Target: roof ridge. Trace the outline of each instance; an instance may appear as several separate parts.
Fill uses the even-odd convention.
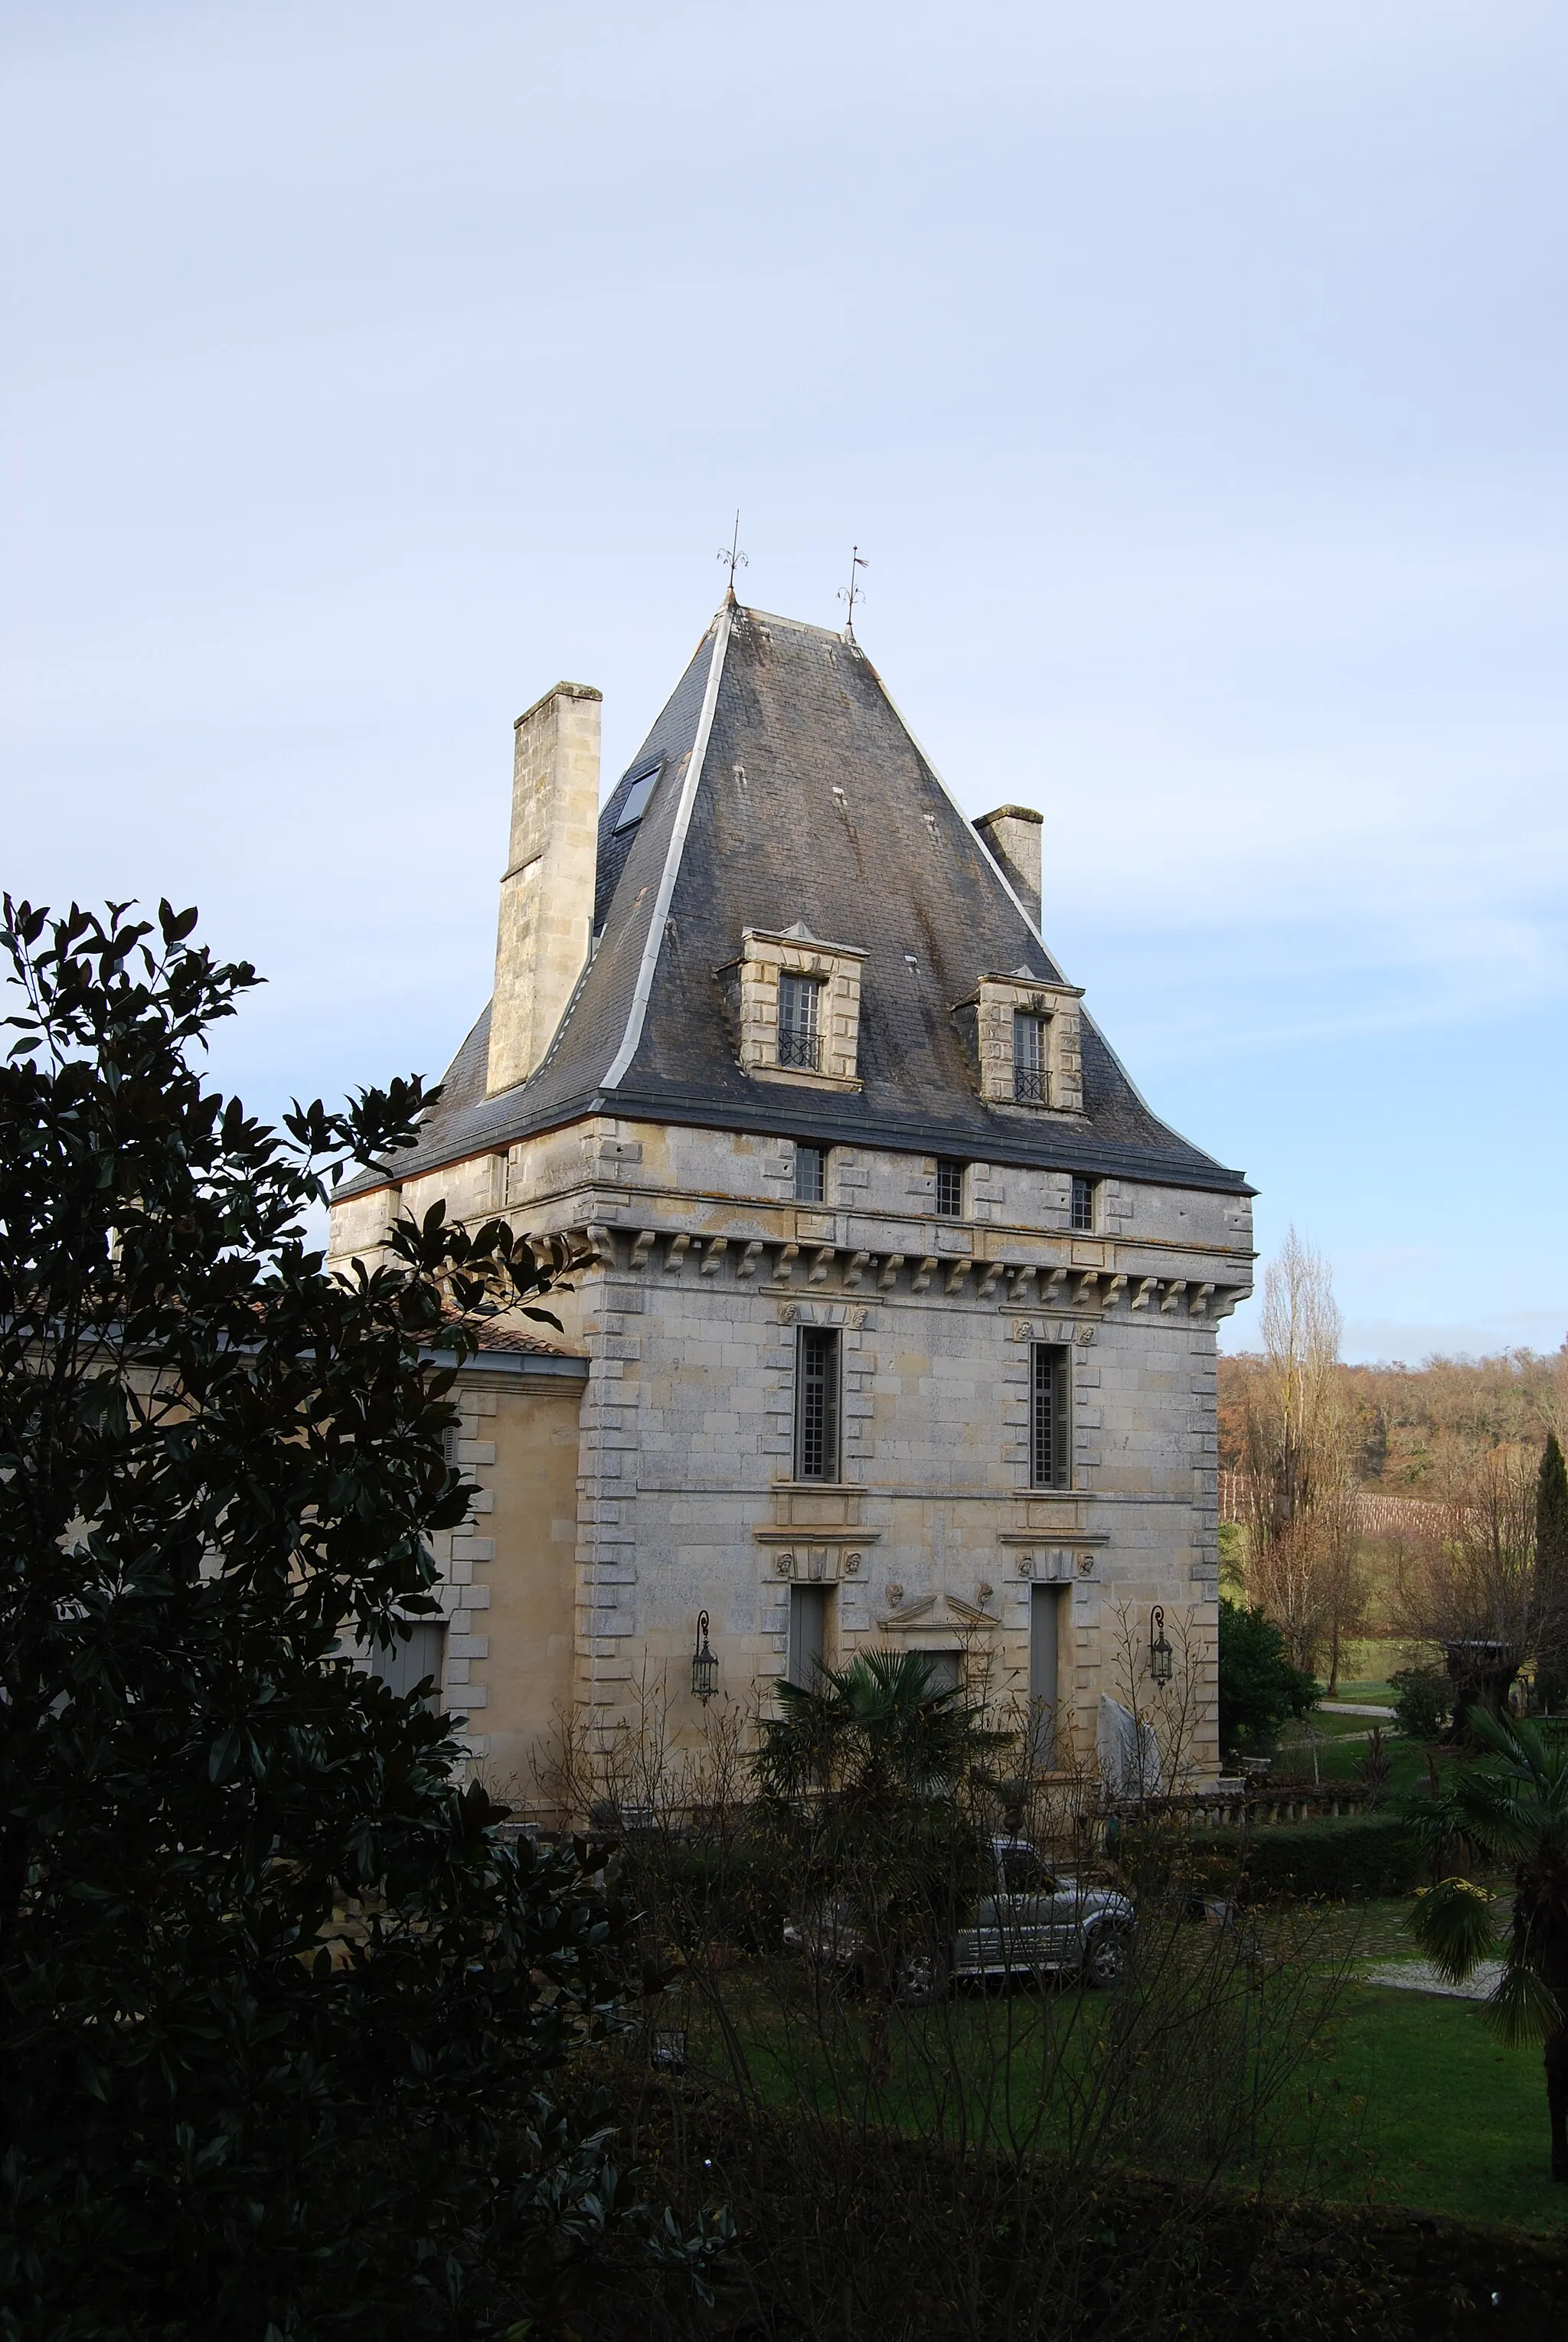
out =
[[[705,758],[733,620],[733,607],[726,602],[716,616],[713,651],[699,719],[644,949],[622,1043],[600,1083],[602,1089],[615,1090],[630,1066],[642,1036],[657,963]]]
[[[736,604],[736,608],[740,616],[750,619],[764,620],[770,624],[782,626],[802,633],[820,636],[836,644],[844,645],[847,639],[842,631],[792,617],[783,614],[772,613],[751,606]]]

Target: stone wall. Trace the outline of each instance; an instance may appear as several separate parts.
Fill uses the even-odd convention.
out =
[[[791,1586],[827,1586],[840,1656],[868,1641],[962,1653],[972,1679],[1003,1700],[1027,1693],[1031,1586],[1043,1580],[1064,1587],[1062,1694],[1071,1704],[1078,1755],[1091,1756],[1098,1693],[1124,1696],[1158,1602],[1180,1651],[1191,1640],[1202,1706],[1200,1762],[1215,1769],[1213,1661],[1216,1591],[1215,1324],[1250,1286],[1250,1221],[1245,1199],[1117,1179],[1102,1184],[1102,1233],[1074,1236],[1066,1172],[994,1164],[971,1166],[965,1220],[934,1216],[935,1158],[874,1149],[834,1149],[824,1206],[795,1206],[789,1141],[604,1118],[512,1147],[504,1166],[505,1208],[521,1233],[573,1235],[584,1264],[557,1304],[568,1346],[588,1362],[575,1437],[574,1562],[567,1568],[560,1489],[542,1506],[523,1457],[544,1436],[560,1473],[565,1417],[517,1418],[518,1467],[494,1472],[487,1653],[469,1659],[489,1703],[482,1736],[487,1770],[505,1772],[565,1696],[603,1726],[630,1714],[645,1682],[668,1681],[678,1734],[700,1728],[687,1676],[698,1611],[708,1609],[726,1694],[748,1701],[783,1669]],[[834,1485],[793,1483],[793,1346],[804,1322],[841,1328],[844,1456]],[[1027,1486],[1030,1341],[1064,1345],[1071,1356],[1073,1486],[1045,1492]],[[439,1193],[477,1195],[490,1173],[467,1166],[407,1184],[403,1206],[422,1213]],[[385,1192],[334,1215],[334,1255],[385,1220]],[[561,1665],[570,1611],[571,1673]]]

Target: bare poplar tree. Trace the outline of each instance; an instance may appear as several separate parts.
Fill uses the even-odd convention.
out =
[[[1264,1369],[1246,1402],[1248,1591],[1281,1629],[1292,1665],[1311,1671],[1328,1646],[1331,1685],[1336,1682],[1341,1645],[1365,1610],[1365,1581],[1359,1556],[1354,1514],[1355,1424],[1337,1367],[1343,1326],[1326,1256],[1299,1237],[1293,1225],[1278,1256],[1265,1270],[1263,1316]]]

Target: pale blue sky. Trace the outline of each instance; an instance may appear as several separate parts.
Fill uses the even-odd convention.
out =
[[[608,775],[637,742],[718,599],[714,550],[743,506],[743,599],[831,624],[852,538],[871,555],[861,638],[964,805],[1025,799],[1046,816],[1046,933],[1157,1110],[1257,1183],[1263,1248],[1292,1221],[1333,1256],[1353,1356],[1560,1343],[1568,1330],[1563,1026],[1566,994],[1568,11],[1507,0],[1094,0],[1094,5],[671,5],[11,0],[4,40],[5,703],[0,879],[38,898],[132,894],[199,901],[215,942],[255,958],[271,985],[222,1045],[221,1072],[260,1107],[414,1066],[436,1073],[487,994],[514,714],[561,675],[604,688]]]

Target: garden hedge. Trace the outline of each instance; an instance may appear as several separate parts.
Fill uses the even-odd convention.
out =
[[[1376,1815],[1193,1834],[1185,1846],[1185,1867],[1232,1873],[1241,1861],[1239,1890],[1243,1900],[1256,1902],[1280,1895],[1300,1899],[1345,1900],[1407,1894],[1425,1881],[1428,1860],[1409,1825],[1394,1817]]]

